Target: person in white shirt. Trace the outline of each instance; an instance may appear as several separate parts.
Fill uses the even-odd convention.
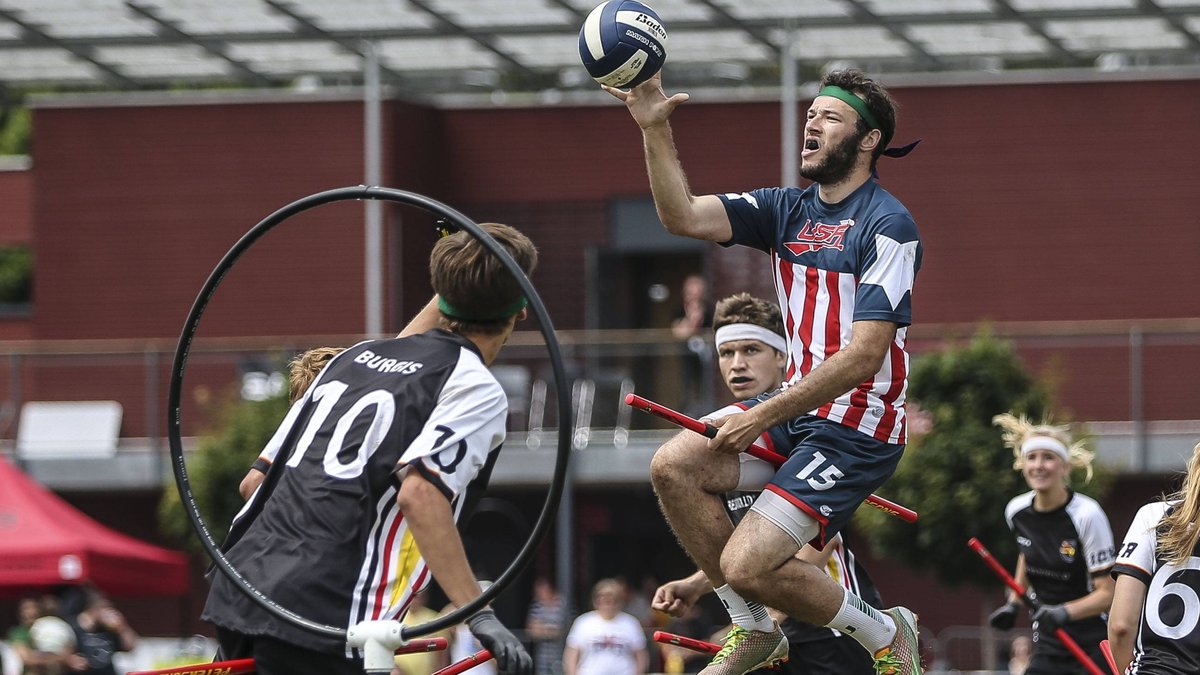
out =
[[[636,618],[622,611],[625,594],[620,583],[612,579],[601,579],[593,588],[592,598],[595,609],[576,618],[568,634],[563,659],[565,675],[643,675],[647,672],[648,656],[645,632]]]

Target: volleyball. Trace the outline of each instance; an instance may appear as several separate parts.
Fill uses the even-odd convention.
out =
[[[646,81],[659,71],[666,59],[667,33],[660,19],[653,9],[635,0],[609,0],[599,5],[587,16],[579,35],[579,49],[582,62],[589,73],[598,83],[614,87],[633,87]]]
[[[68,623],[62,619],[52,616],[44,616],[34,621],[29,630],[30,640],[35,650],[48,653],[59,654],[74,647],[75,641],[75,632]]]

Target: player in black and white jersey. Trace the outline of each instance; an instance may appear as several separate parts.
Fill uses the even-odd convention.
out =
[[[315,622],[349,628],[365,620],[402,619],[412,598],[433,576],[452,603],[459,607],[481,595],[455,526],[471,482],[488,471],[505,436],[507,402],[501,387],[488,369],[526,310],[520,286],[501,262],[465,232],[439,239],[430,256],[431,283],[437,295],[396,338],[364,341],[335,355],[291,408],[262,455],[269,468],[260,482],[248,475],[253,494],[234,521],[225,545],[225,556],[251,584],[275,602]],[[338,639],[305,631],[273,618],[219,573],[214,578],[203,617],[217,625],[221,659],[255,657],[258,675],[337,675],[362,673],[362,657]],[[532,661],[519,641],[486,608],[467,620],[472,631],[494,655],[501,673],[529,674]],[[536,264],[536,249],[524,235],[505,225],[482,225],[528,273]]]
[[[1196,445],[1190,460],[1182,488],[1164,501],[1150,502],[1138,511],[1120,548],[1113,572],[1116,585],[1109,621],[1108,634],[1115,661],[1121,671],[1134,675],[1193,675],[1200,672],[1200,526],[1200,445]]]
[[[782,316],[778,306],[773,303],[742,293],[718,301],[714,315],[715,340],[722,379],[738,401],[746,400],[777,389],[783,381],[787,350]],[[797,620],[771,610],[789,642],[788,660],[771,672],[786,675],[874,675],[873,659],[852,639],[833,629]],[[798,554],[801,559],[822,569],[840,585],[878,609],[883,608],[880,596],[869,576],[837,534],[822,550],[807,544]],[[651,607],[679,617],[704,594],[714,589],[702,570],[686,578],[670,581],[657,588]],[[724,494],[725,508],[735,525],[748,513],[759,492],[742,490]],[[743,472],[750,477],[757,472],[774,473],[774,468],[761,460],[742,454],[742,463],[761,465]],[[770,443],[765,433],[760,443]]]
[[[1079,442],[1073,442],[1066,428],[1046,424],[1034,425],[1025,418],[1004,413],[994,419],[1015,455],[1014,468],[1020,470],[1031,490],[1010,500],[1004,515],[1016,537],[1020,552],[1015,578],[1022,586],[1033,590],[1041,607],[1031,616],[1034,623],[1034,650],[1026,675],[1066,675],[1086,672],[1055,635],[1056,628],[1063,628],[1097,664],[1105,662],[1098,643],[1106,636],[1106,614],[1112,599],[1114,583],[1108,574],[1114,563],[1113,537],[1107,516],[1096,501],[1069,488],[1069,475],[1073,466],[1086,468],[1090,479],[1092,454]],[[1009,602],[991,614],[990,624],[1002,631],[1012,627],[1021,605],[1010,591]]]

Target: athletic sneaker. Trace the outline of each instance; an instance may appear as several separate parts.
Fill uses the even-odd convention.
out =
[[[700,671],[700,675],[743,675],[748,672],[761,668],[774,666],[787,660],[789,644],[776,622],[772,631],[766,632],[747,629],[735,624],[723,640],[724,646],[704,669]]]
[[[878,675],[922,675],[922,670],[918,645],[917,624],[918,618],[913,612],[903,607],[896,607],[884,611],[895,621],[897,631],[892,643],[874,654],[874,667]]]

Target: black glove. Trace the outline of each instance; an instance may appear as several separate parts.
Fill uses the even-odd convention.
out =
[[[492,655],[497,665],[499,673],[503,675],[532,675],[532,659],[522,644],[496,617],[492,609],[484,609],[469,618],[467,624],[472,633]]]
[[[1063,605],[1043,605],[1032,614],[1032,620],[1036,625],[1037,630],[1052,633],[1058,628],[1062,627],[1071,620],[1067,611]]]
[[[1006,631],[1013,628],[1021,606],[1016,602],[1009,602],[992,612],[988,618],[988,623],[997,630]]]

